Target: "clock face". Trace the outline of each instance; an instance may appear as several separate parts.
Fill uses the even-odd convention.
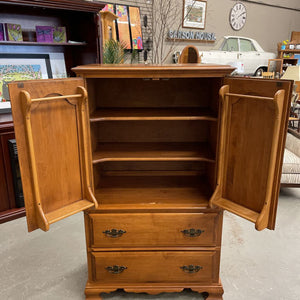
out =
[[[231,10],[230,15],[230,23],[231,27],[235,30],[239,30],[242,29],[245,24],[247,15],[246,8],[243,3],[236,3]]]

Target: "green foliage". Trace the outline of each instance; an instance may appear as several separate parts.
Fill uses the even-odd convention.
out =
[[[123,43],[112,39],[107,41],[106,42],[103,48],[103,63],[106,64],[118,64],[123,63],[125,52],[124,52],[126,45]]]
[[[131,55],[131,64],[138,62],[138,50],[137,49],[133,49]]]

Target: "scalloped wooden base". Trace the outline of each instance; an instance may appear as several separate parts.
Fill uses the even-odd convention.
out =
[[[113,285],[101,285],[93,283],[87,283],[85,290],[86,300],[98,300],[102,299],[100,293],[110,293],[115,291],[118,289],[122,289],[126,292],[139,293],[147,293],[153,295],[164,293],[177,292],[181,292],[185,289],[190,289],[193,291],[200,293],[208,293],[206,300],[223,300],[222,296],[224,291],[221,282],[218,284],[199,285],[177,284],[145,284],[141,285],[129,284],[121,284],[117,286]]]

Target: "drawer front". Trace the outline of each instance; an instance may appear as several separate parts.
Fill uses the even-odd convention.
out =
[[[91,252],[92,260],[93,280],[102,283],[108,283],[112,284],[117,283],[169,283],[173,282],[180,283],[187,283],[200,282],[207,283],[218,282],[219,278],[219,251],[157,251],[153,252]]]
[[[220,225],[220,218],[218,213],[133,213],[131,214],[122,213],[118,214],[90,214],[91,222],[91,247],[112,247],[167,246],[215,246],[219,240],[219,235],[221,234]]]

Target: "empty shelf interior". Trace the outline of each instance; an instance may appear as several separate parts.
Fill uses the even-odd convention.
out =
[[[195,161],[203,161],[214,162],[214,157],[212,152],[208,143],[98,143],[96,149],[93,154],[93,164],[108,161],[125,161],[146,160],[158,161],[162,160],[165,161],[169,160],[180,161],[186,160]]]
[[[109,121],[121,121],[154,120],[200,120],[217,121],[217,118],[213,112],[213,111],[207,108],[192,107],[172,108],[174,107],[156,108],[114,108],[99,108],[92,113],[90,117],[90,122]]]
[[[101,175],[96,180],[96,184],[95,195],[99,204],[135,204],[139,205],[146,204],[151,204],[155,205],[164,204],[175,204],[203,206],[207,206],[210,197],[212,193],[212,188],[210,188],[209,176],[207,176],[201,171],[161,171],[149,170],[139,171],[131,170],[129,171],[124,170],[120,171],[103,171]]]

